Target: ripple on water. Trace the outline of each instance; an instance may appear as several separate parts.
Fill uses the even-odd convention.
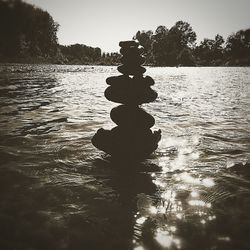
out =
[[[99,127],[110,128],[114,126],[109,118],[109,112],[116,105],[104,99],[103,93],[106,87],[105,78],[117,74],[114,67],[53,65],[0,65],[0,157],[1,161],[0,190],[2,197],[0,204],[0,216],[4,249],[82,249],[82,245],[90,249],[217,249],[249,249],[248,229],[250,224],[249,210],[250,206],[249,165],[250,152],[249,127],[249,68],[148,68],[148,73],[157,81],[154,87],[160,95],[156,102],[145,105],[145,109],[156,118],[156,128],[161,128],[163,136],[158,149],[152,157],[143,163],[131,166],[125,163],[110,162],[108,157],[94,148],[89,141]]]

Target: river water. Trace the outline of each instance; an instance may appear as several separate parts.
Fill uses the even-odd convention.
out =
[[[225,68],[221,67],[201,68],[147,68],[147,74],[154,78],[156,83],[153,88],[158,91],[159,97],[155,102],[142,106],[156,118],[155,129],[162,129],[162,139],[158,148],[151,158],[140,164],[129,165],[125,168],[110,162],[106,155],[92,146],[91,139],[97,129],[115,127],[109,116],[110,110],[119,104],[112,103],[105,99],[103,93],[106,87],[105,78],[118,74],[115,67],[91,66],[23,65],[0,65],[0,248],[6,250],[46,250],[51,249],[90,250],[94,249],[125,250],[129,249],[140,250],[183,249],[239,250],[250,249],[250,68]]]

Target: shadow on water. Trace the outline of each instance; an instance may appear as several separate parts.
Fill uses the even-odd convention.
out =
[[[132,249],[136,239],[132,240],[137,235],[135,225],[137,219],[138,207],[139,203],[144,202],[142,198],[152,196],[157,192],[157,187],[152,181],[151,173],[159,170],[158,166],[151,164],[147,164],[139,163],[135,164],[129,163],[120,163],[116,161],[110,162],[106,160],[97,160],[94,164],[99,168],[103,168],[103,167],[112,171],[112,175],[106,184],[108,186],[115,192],[116,199],[115,201],[119,207],[118,210],[113,213],[109,219],[111,230],[110,240],[103,242],[106,244],[113,241],[114,246],[110,245],[111,249]]]

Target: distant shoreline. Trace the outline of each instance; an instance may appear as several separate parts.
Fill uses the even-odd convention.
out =
[[[4,65],[8,66],[15,65],[49,65],[68,66],[100,66],[115,67],[121,65],[119,64],[100,64],[96,63],[90,64],[68,64],[64,63],[64,64],[49,62],[35,62],[31,63],[27,62],[0,62],[0,66]],[[206,68],[212,67],[210,68],[217,67],[225,68],[236,67],[250,67],[250,65],[209,65],[199,65],[187,66],[183,65],[177,66],[167,66],[149,65],[145,64],[141,66],[155,68],[177,68],[200,67],[208,67]]]
[[[69,62],[61,60],[58,60],[58,58],[29,57],[17,58],[0,58],[0,64],[28,64],[33,65],[31,64],[51,65],[49,64],[58,65],[68,65],[99,66],[117,66],[121,64],[119,59],[122,55],[115,53],[116,55],[116,60],[112,61],[113,60],[107,61],[85,62],[73,61],[75,62],[69,61]],[[189,65],[181,65],[183,64],[175,65],[159,65],[151,63],[146,63],[142,66],[153,67],[177,67],[175,68],[182,67],[249,67],[250,65],[249,63],[244,60],[235,60],[233,61],[228,61],[224,63],[220,64],[209,65],[196,63],[197,64]]]

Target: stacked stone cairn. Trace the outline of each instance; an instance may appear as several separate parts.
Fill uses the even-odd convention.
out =
[[[106,79],[107,84],[110,85],[105,91],[105,97],[110,101],[123,104],[112,109],[110,115],[113,122],[118,125],[111,130],[99,129],[92,139],[93,145],[99,149],[109,154],[114,158],[120,160],[139,161],[147,158],[151,153],[157,149],[161,134],[160,130],[152,132],[150,128],[154,126],[155,122],[154,117],[149,114],[143,109],[139,105],[152,102],[157,98],[157,93],[150,87],[154,84],[154,80],[148,76],[143,76],[146,70],[145,68],[141,66],[145,61],[145,59],[142,55],[144,50],[137,41],[131,40],[133,41],[123,41],[119,43],[120,48],[122,66],[118,66],[118,70],[122,75],[110,77]]]

